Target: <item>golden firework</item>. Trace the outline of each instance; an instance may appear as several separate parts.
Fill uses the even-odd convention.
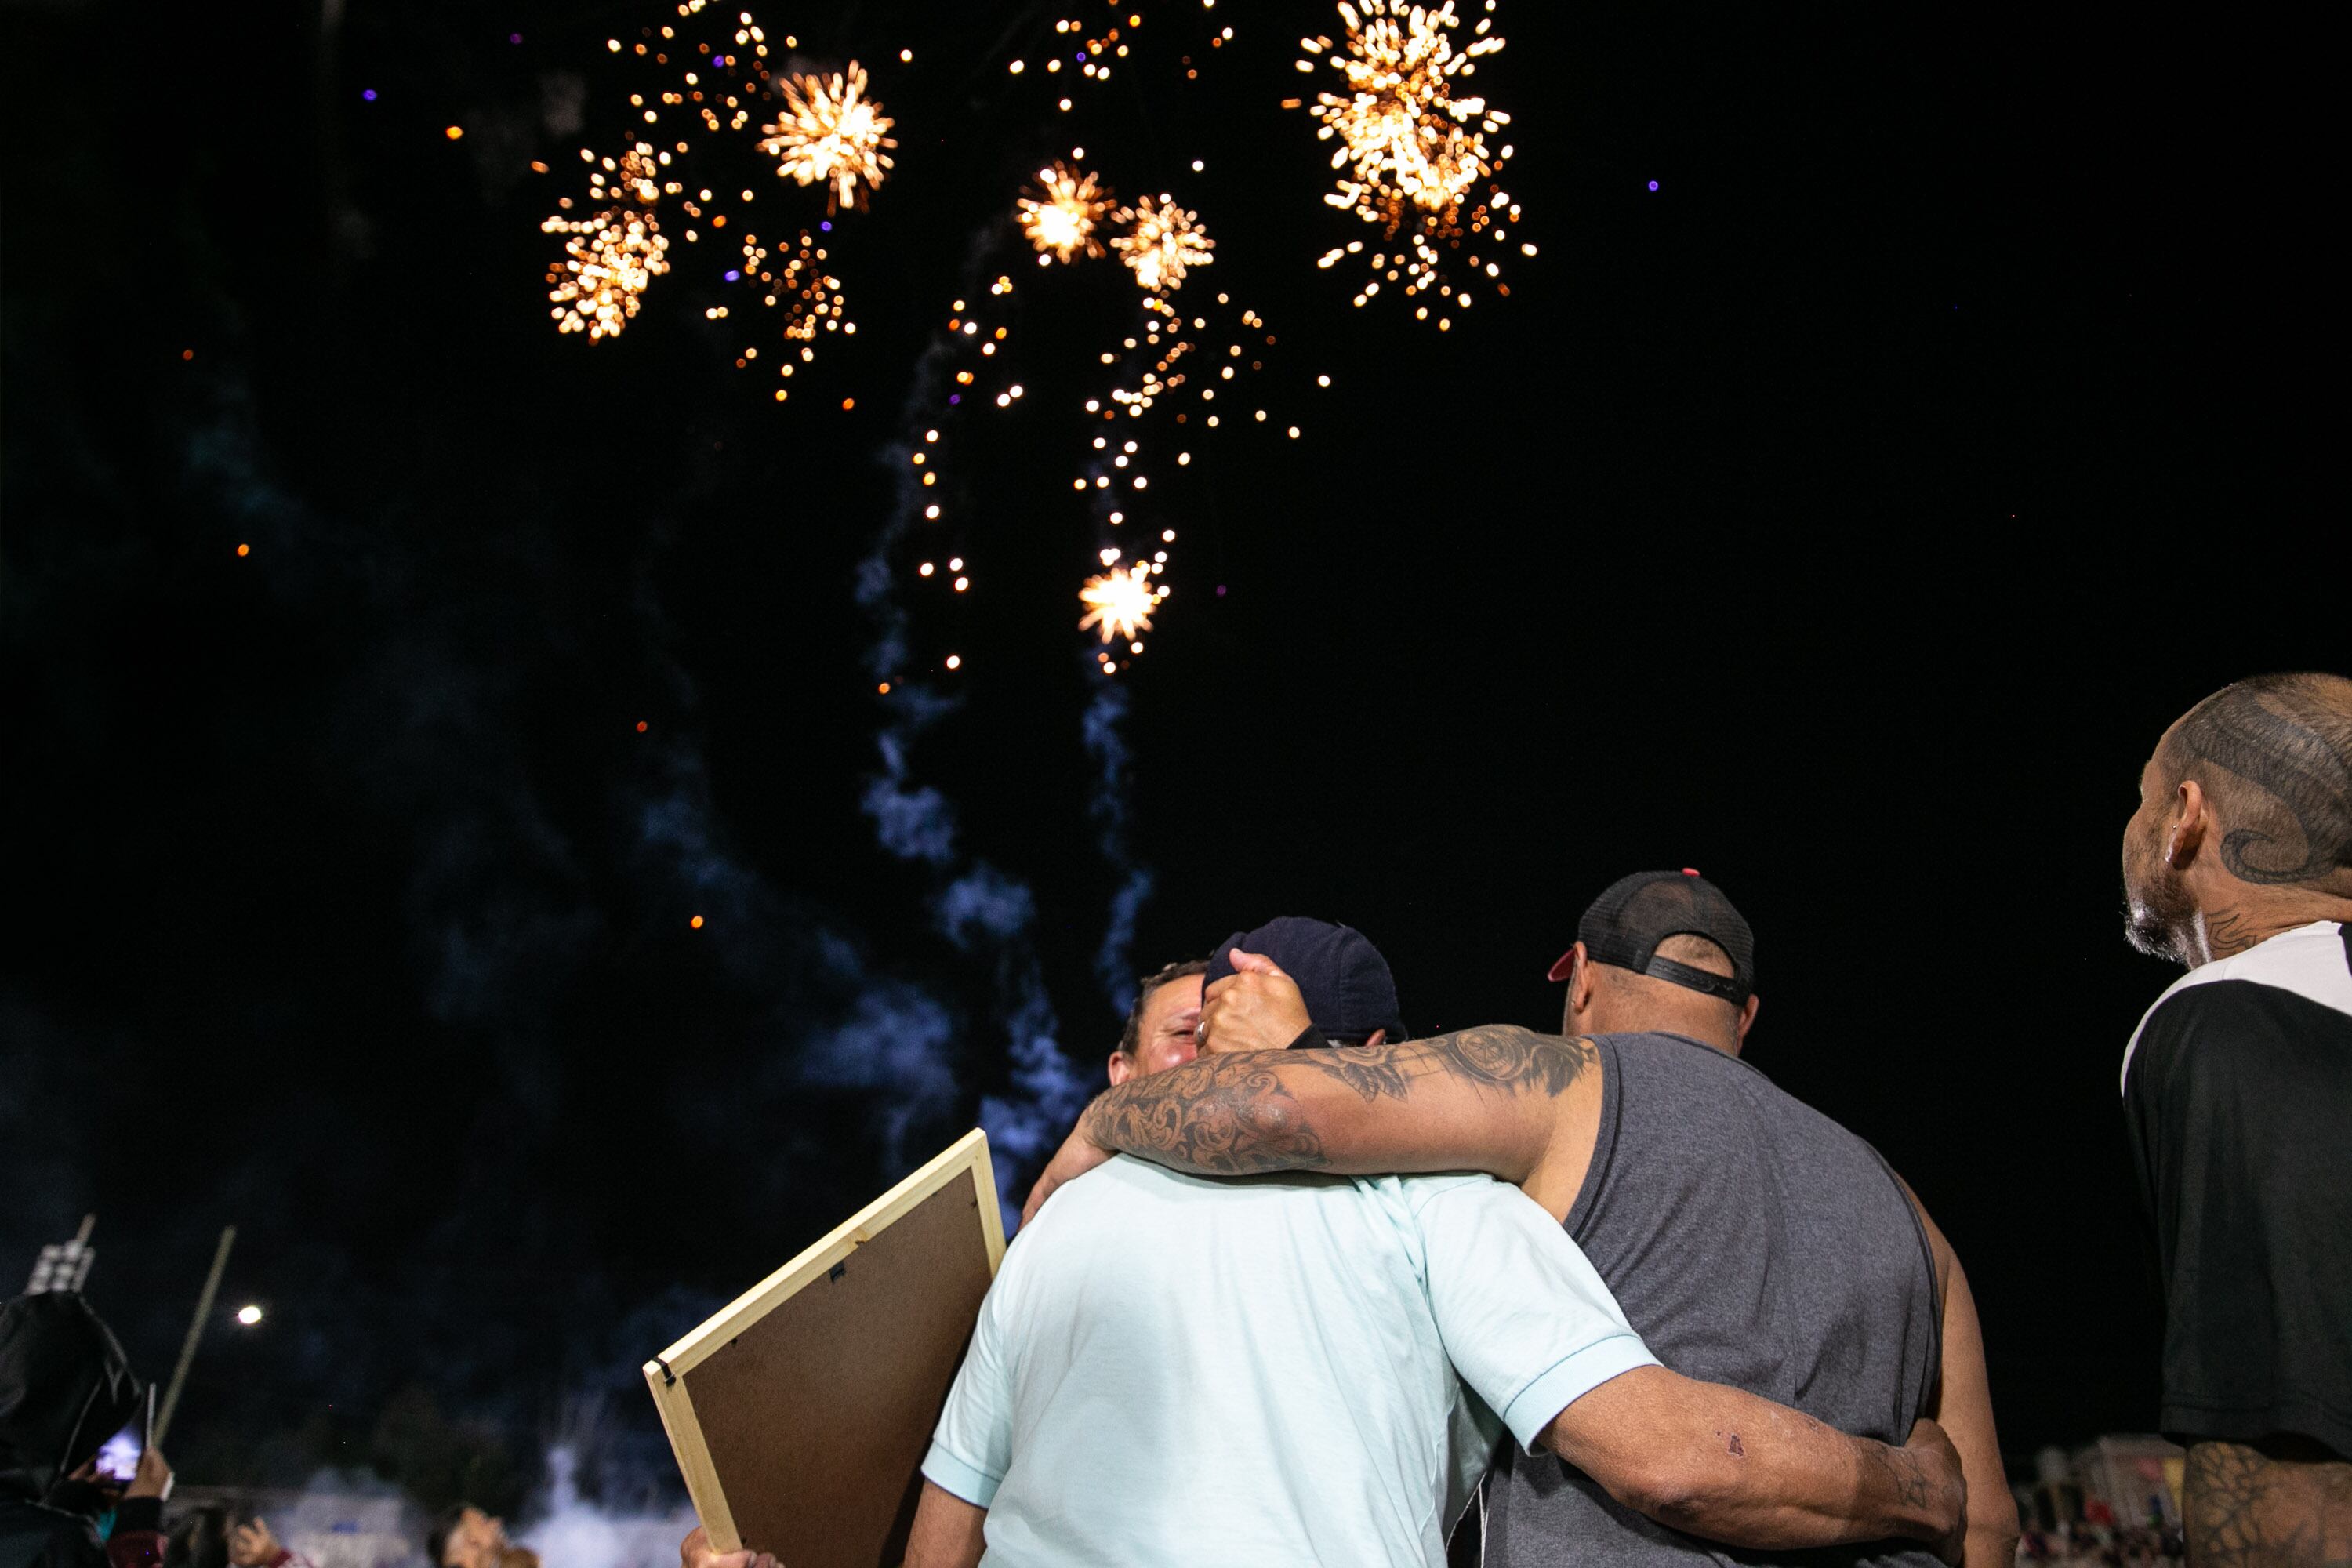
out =
[[[1370,255],[1373,278],[1355,299],[1360,306],[1380,291],[1381,281],[1400,283],[1407,296],[1435,292],[1441,315],[1449,303],[1467,307],[1471,297],[1447,282],[1446,265],[1465,240],[1500,247],[1519,211],[1493,181],[1514,150],[1487,142],[1508,124],[1510,117],[1464,89],[1479,58],[1501,50],[1505,43],[1482,18],[1466,47],[1455,47],[1454,0],[1432,7],[1402,0],[1344,0],[1338,7],[1347,28],[1344,39],[1304,38],[1298,69],[1310,72],[1320,57],[1345,77],[1346,92],[1322,92],[1307,109],[1319,123],[1318,137],[1338,142],[1330,163],[1339,177],[1328,203],[1378,226],[1393,247]],[[1498,264],[1473,254],[1467,259],[1472,272],[1498,278]],[[1365,247],[1352,243],[1321,258],[1325,268]]]
[[[1114,211],[1110,196],[1093,174],[1077,172],[1059,162],[1037,174],[1038,185],[1023,193],[1016,205],[1018,220],[1034,247],[1066,263],[1081,253],[1092,258],[1105,255],[1105,247],[1096,234],[1099,225]]]
[[[1347,28],[1343,44],[1320,37],[1301,41],[1308,56],[1324,56],[1346,78],[1346,93],[1321,92],[1310,111],[1322,125],[1318,136],[1338,142],[1331,166],[1345,171],[1335,203],[1394,224],[1407,205],[1431,213],[1447,213],[1508,155],[1490,155],[1484,138],[1507,125],[1509,117],[1489,108],[1482,97],[1460,92],[1461,79],[1475,72],[1476,59],[1505,47],[1482,20],[1473,43],[1456,50],[1452,33],[1459,24],[1452,0],[1433,8],[1401,0],[1344,0],[1338,7]],[[1300,60],[1301,70],[1312,70],[1312,59]]]
[[[676,194],[682,188],[675,182],[663,183],[655,150],[642,141],[617,161],[607,158],[590,167],[590,199],[600,204],[633,200],[644,205],[652,205],[665,194]]]
[[[805,185],[823,184],[828,188],[828,213],[845,204],[863,209],[871,191],[881,184],[894,164],[887,152],[898,144],[887,133],[895,122],[866,93],[869,79],[862,67],[853,60],[845,72],[824,77],[811,74],[787,79],[782,86],[784,113],[758,144],[761,151],[778,159],[778,174]]]
[[[1143,289],[1156,294],[1179,289],[1190,268],[1212,264],[1213,246],[1193,213],[1174,205],[1165,192],[1156,200],[1145,195],[1132,208],[1121,208],[1114,215],[1115,222],[1130,226],[1129,232],[1109,241]]]
[[[1128,571],[1113,570],[1089,579],[1078,595],[1089,613],[1079,623],[1080,630],[1097,629],[1104,644],[1134,639],[1139,632],[1152,629],[1150,615],[1167,592],[1151,584],[1152,563],[1139,559]]]
[[[551,314],[561,332],[586,331],[593,342],[618,334],[640,309],[640,298],[653,277],[667,273],[667,238],[659,232],[652,211],[613,206],[583,220],[551,216],[542,224],[542,232],[566,235],[564,259],[550,268]]]

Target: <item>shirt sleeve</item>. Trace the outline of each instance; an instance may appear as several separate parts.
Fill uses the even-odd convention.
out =
[[[1446,1352],[1460,1377],[1488,1404],[1528,1452],[1554,1416],[1593,1388],[1635,1367],[1658,1364],[1585,1256],[1551,1215],[1513,1186],[1481,1177],[1444,1179],[1417,1211],[1430,1300]]]
[[[956,1497],[982,1510],[989,1507],[1010,1465],[1013,1408],[1010,1370],[1005,1362],[1001,1323],[1007,1276],[1001,1274],[984,1299],[969,1348],[948,1397],[921,1470],[924,1477]]]
[[[2249,1440],[2275,1431],[2303,1433],[2339,1446],[2352,1431],[2342,1412],[2352,1408],[2352,1340],[2344,1333],[2345,1303],[2352,1300],[2352,1265],[2339,1243],[2352,1213],[2352,1142],[2343,1137],[2343,1110],[2352,1100],[2352,1027],[2343,1016],[2276,987],[2228,979],[2187,989],[2161,1003],[2145,1024],[2124,1084],[2126,1127],[2155,1233],[2166,1311],[2161,1429],[2182,1439]]]

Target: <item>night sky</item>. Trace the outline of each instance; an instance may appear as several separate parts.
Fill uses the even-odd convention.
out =
[[[1970,1269],[2011,1451],[2152,1422],[2157,1313],[2114,1088],[2125,1037],[2171,973],[2122,942],[2116,841],[2153,738],[2189,702],[2242,673],[2348,665],[2333,345],[2341,340],[2315,88],[2288,41],[2015,12],[1503,5],[1481,88],[1509,113],[1524,257],[1444,334],[1313,259],[1349,237],[1291,64],[1326,5],[1135,2],[1134,55],[1107,85],[1043,75],[1063,7],[822,3],[759,15],[813,69],[866,61],[900,142],[892,179],[833,237],[856,336],[824,342],[784,405],[731,358],[771,322],[709,322],[721,253],[683,245],[622,337],[593,345],[548,321],[542,217],[581,189],[578,147],[620,148],[642,83],[604,43],[673,18],[663,5],[425,0],[123,8],[21,1],[0,9],[17,142],[6,187],[0,552],[0,1268],[100,1215],[91,1294],[151,1376],[166,1373],[220,1225],[241,1237],[173,1445],[187,1479],[271,1479],[403,1451],[399,1431],[438,1423],[528,1469],[549,1436],[594,1427],[614,1488],[668,1480],[637,1364],[979,1117],[1058,1128],[1117,1036],[1112,984],[1282,912],[1347,921],[1384,948],[1414,1030],[1559,1020],[1545,973],[1593,892],[1627,869],[1694,865],[1737,898],[1759,932],[1758,1066],[1877,1145],[1918,1190]],[[1100,525],[1071,488],[1136,290],[1113,262],[1040,271],[1008,219],[1021,181],[1077,142],[1122,193],[1174,190],[1219,242],[1192,281],[1266,317],[1265,426],[1233,419],[1151,502],[1180,539],[1148,651],[1107,681],[1074,625]],[[949,306],[1003,273],[1018,405],[955,412],[946,530],[883,545],[906,651],[885,658],[857,585],[930,424]],[[971,593],[917,583],[915,560],[971,555]],[[1130,944],[1104,949],[1114,906],[1149,877]]]

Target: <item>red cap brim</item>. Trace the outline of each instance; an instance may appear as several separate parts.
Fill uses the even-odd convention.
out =
[[[1569,952],[1562,954],[1548,971],[1548,980],[1554,982],[1565,981],[1571,972],[1574,951],[1572,947]]]

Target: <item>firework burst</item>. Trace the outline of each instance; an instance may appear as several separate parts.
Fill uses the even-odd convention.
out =
[[[1093,174],[1076,172],[1058,161],[1049,168],[1038,171],[1036,186],[1024,192],[1016,204],[1017,218],[1026,237],[1042,256],[1068,263],[1079,255],[1100,258],[1106,251],[1097,231],[1115,209],[1109,195]]]
[[[1402,0],[1341,0],[1344,39],[1303,38],[1299,70],[1312,73],[1319,58],[1344,76],[1346,91],[1320,93],[1310,106],[1293,99],[1319,122],[1318,138],[1337,142],[1330,163],[1340,177],[1326,202],[1380,227],[1391,246],[1377,248],[1370,258],[1374,278],[1355,299],[1359,306],[1379,292],[1382,280],[1400,284],[1407,297],[1435,293],[1442,312],[1449,301],[1466,308],[1471,297],[1446,280],[1451,253],[1482,238],[1499,247],[1519,210],[1493,182],[1514,149],[1488,144],[1509,123],[1509,117],[1465,89],[1479,58],[1498,52],[1506,42],[1481,18],[1467,47],[1456,47],[1454,0],[1432,7]],[[1319,264],[1328,268],[1366,247],[1360,242],[1328,251]],[[1472,254],[1469,269],[1498,278],[1500,267]]]
[[[1164,193],[1157,199],[1142,196],[1133,208],[1121,208],[1113,216],[1116,222],[1129,226],[1129,232],[1113,237],[1110,243],[1144,289],[1159,295],[1180,288],[1189,269],[1212,264],[1213,242],[1208,238],[1195,214],[1174,205],[1171,197]]]
[[[581,220],[552,216],[542,224],[542,232],[566,235],[565,259],[551,267],[547,276],[553,317],[562,333],[586,331],[593,342],[617,335],[640,310],[640,299],[652,278],[668,272],[667,238],[659,232],[652,211],[614,206]]]
[[[1150,616],[1168,591],[1152,584],[1152,564],[1139,560],[1129,570],[1115,569],[1088,579],[1078,595],[1089,611],[1079,623],[1080,630],[1097,629],[1104,644],[1133,639],[1152,626]]]
[[[763,127],[767,136],[757,144],[761,152],[779,159],[777,173],[803,185],[824,184],[828,189],[828,213],[845,204],[863,211],[871,191],[881,184],[894,164],[887,152],[898,144],[887,133],[895,123],[866,93],[868,79],[865,69],[853,60],[845,74],[798,76],[782,83],[784,112],[777,124]]]

